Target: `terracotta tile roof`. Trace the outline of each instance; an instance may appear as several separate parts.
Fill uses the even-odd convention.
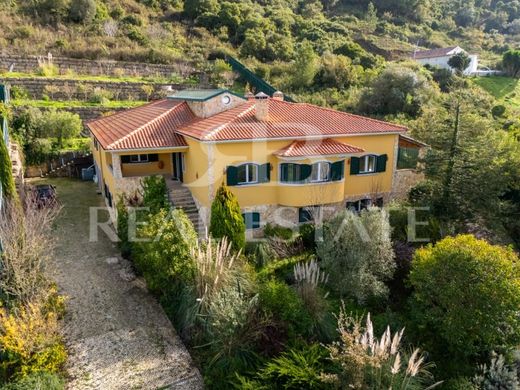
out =
[[[91,121],[87,125],[102,147],[106,150],[147,149],[170,147],[180,147],[187,146],[185,139],[175,131],[177,127],[187,124],[194,120],[195,116],[186,103],[164,99],[138,107],[119,112],[113,115]]]
[[[451,46],[453,47],[441,48],[434,49],[428,50],[418,51],[414,54],[413,58],[418,59],[441,57],[448,56],[452,51],[458,47],[459,46]]]
[[[255,118],[255,101],[251,100],[234,108],[205,119],[199,118],[187,125],[180,127],[177,131],[183,135],[206,141],[214,141],[287,138],[292,139],[303,137],[325,137],[357,134],[406,133],[405,127],[377,120],[304,103],[291,103],[274,99],[266,99],[269,106],[269,119],[265,121],[260,121]]]
[[[288,146],[272,154],[281,157],[289,157],[320,156],[343,155],[348,154],[361,153],[365,150],[354,146],[336,141],[332,139],[325,139],[323,140],[298,140],[293,142]]]

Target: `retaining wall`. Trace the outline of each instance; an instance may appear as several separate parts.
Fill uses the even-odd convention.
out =
[[[153,75],[158,76],[169,77],[173,74],[177,74],[183,77],[187,77],[197,72],[192,63],[180,60],[174,63],[166,65],[160,64],[151,64],[136,62],[128,62],[108,60],[89,60],[61,57],[52,57],[52,63],[59,68],[60,74],[64,74],[69,70],[73,70],[76,74],[95,75],[118,75],[122,73],[129,76],[148,76]],[[39,65],[38,60],[39,56],[22,56],[2,53],[0,56],[0,71],[6,71],[10,70],[16,72],[31,73],[35,71]],[[42,56],[46,61],[49,56]]]
[[[111,92],[112,100],[147,100],[148,96],[143,89],[143,85],[151,85],[153,88],[152,99],[160,98],[172,93],[172,91],[198,87],[182,84],[157,84],[103,81],[81,80],[70,80],[55,78],[2,78],[0,75],[0,83],[7,83],[13,86],[21,87],[26,90],[30,98],[38,100],[46,95],[53,100],[89,100],[96,88]]]

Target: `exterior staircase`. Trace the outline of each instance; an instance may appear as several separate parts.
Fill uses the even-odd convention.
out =
[[[196,231],[200,237],[202,234],[203,224],[201,223],[198,209],[189,189],[178,182],[174,182],[173,184],[168,183],[169,191],[169,199],[173,206],[179,208],[183,209],[186,214],[193,224]]]
[[[12,172],[16,187],[18,193],[22,195],[23,186],[24,182],[23,167],[18,145],[11,141],[9,146],[9,150],[11,159],[12,168]]]

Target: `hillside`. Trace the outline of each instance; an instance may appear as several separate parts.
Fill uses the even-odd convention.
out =
[[[296,60],[297,46],[304,40],[308,40],[319,55],[326,51],[338,52],[368,65],[361,48],[350,43],[357,43],[372,55],[380,55],[388,59],[408,57],[417,44],[422,47],[439,47],[457,43],[471,52],[478,52],[489,65],[493,65],[501,52],[518,41],[520,30],[520,6],[518,1],[503,2],[478,0],[472,5],[465,2],[411,0],[373,1],[332,0],[312,1],[242,1],[194,0],[184,4],[179,0],[103,0],[43,0],[32,2],[24,0],[4,1],[0,13],[3,28],[0,34],[0,46],[4,52],[15,52],[19,54],[45,54],[49,51],[56,55],[93,59],[104,58],[160,63],[168,63],[175,59],[195,60],[202,69],[211,53],[220,50],[230,51],[243,58],[252,57],[263,62]]]

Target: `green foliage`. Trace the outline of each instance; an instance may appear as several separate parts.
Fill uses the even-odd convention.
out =
[[[14,181],[12,173],[12,167],[10,155],[2,135],[0,138],[0,180],[2,187],[4,196],[10,198],[17,199],[17,195]]]
[[[299,233],[301,237],[303,245],[304,245],[305,249],[313,251],[316,249],[316,236],[315,238],[316,229],[315,225],[311,223],[304,223],[306,224],[301,224],[299,227]]]
[[[460,75],[464,72],[465,68],[466,70],[470,64],[471,60],[469,56],[464,52],[460,52],[452,56],[448,61],[448,65],[452,68]]]
[[[434,246],[430,245],[415,252],[410,275],[410,283],[414,290],[410,303],[412,318],[422,341],[429,351],[434,352],[438,362],[456,371],[464,369],[465,365],[471,364],[476,358],[490,353],[494,350],[506,350],[517,345],[520,339],[520,321],[517,315],[517,310],[520,304],[520,261],[512,249],[491,245],[470,235],[444,238]]]
[[[1,390],[33,390],[37,389],[54,390],[65,390],[65,384],[62,378],[55,374],[49,372],[43,371],[39,371],[20,378],[11,383],[4,385],[0,387]]]
[[[181,282],[186,283],[194,278],[195,267],[190,251],[197,246],[197,235],[191,222],[184,212],[180,209],[174,209],[170,211],[161,208],[157,213],[149,216],[147,224],[138,229],[137,236],[140,240],[133,243],[133,256],[136,266],[146,279],[148,287],[154,292],[164,294],[170,292]],[[145,197],[143,204],[147,205]]]
[[[285,227],[278,225],[273,225],[269,223],[267,223],[264,228],[264,233],[265,237],[276,237],[281,238],[287,240],[291,239],[293,235],[293,232],[291,228]]]
[[[118,245],[124,258],[127,258],[131,256],[132,246],[131,238],[129,234],[129,214],[128,207],[140,207],[142,201],[136,192],[135,194],[131,195],[124,194],[119,197],[116,205],[117,215],[117,232],[119,240]],[[137,214],[136,216],[136,223],[137,221]]]
[[[317,255],[322,261],[322,266],[329,275],[332,287],[342,295],[349,295],[361,303],[373,300],[379,300],[387,297],[388,289],[384,282],[391,278],[395,268],[394,257],[390,235],[390,227],[387,212],[376,208],[371,208],[362,212],[359,216],[346,210],[324,223],[322,228],[323,240],[317,242]]]
[[[217,191],[211,207],[211,219],[209,231],[212,237],[217,239],[227,237],[232,243],[235,250],[240,250],[244,248],[245,244],[245,225],[236,196],[230,191],[228,187],[222,184]]]
[[[296,53],[293,76],[291,82],[294,89],[302,89],[311,85],[319,69],[319,64],[318,57],[314,51],[312,44],[308,41],[303,41],[299,46]]]
[[[328,355],[327,350],[318,344],[311,344],[302,348],[294,348],[284,352],[278,357],[273,359],[267,363],[265,367],[261,369],[257,376],[260,381],[263,385],[269,384],[270,388],[297,389],[324,389],[330,387],[323,382],[320,376],[327,365],[327,361]]]
[[[156,214],[162,209],[169,209],[170,205],[167,198],[167,186],[165,180],[163,176],[148,176],[142,179],[143,195],[143,203],[144,207],[149,207],[149,214]]]
[[[63,145],[64,140],[72,138],[78,137],[83,127],[79,115],[64,111],[59,111],[53,108],[52,108],[42,114],[38,123],[41,132],[44,137],[53,137],[57,139],[57,144],[60,149]]]
[[[285,283],[271,278],[260,286],[259,295],[259,300],[260,306],[273,320],[277,324],[276,329],[287,332],[289,338],[305,335],[309,335],[312,325],[312,319],[303,302],[294,289],[289,286]]]
[[[512,77],[517,77],[520,73],[520,50],[507,50],[503,55],[502,64],[505,71]]]
[[[359,110],[364,113],[375,115],[383,115],[403,113],[415,117],[419,114],[421,109],[426,103],[430,103],[438,95],[438,91],[431,82],[422,74],[417,72],[412,69],[398,65],[389,65],[370,85],[361,96],[359,104]]]
[[[70,5],[69,14],[70,19],[75,22],[80,23],[89,23],[93,20],[96,13],[96,4],[95,0],[72,0]]]
[[[303,254],[274,261],[269,263],[262,269],[258,273],[259,279],[266,280],[273,276],[280,278],[292,278],[292,274],[294,265],[298,263],[309,259],[310,258],[308,254]]]

